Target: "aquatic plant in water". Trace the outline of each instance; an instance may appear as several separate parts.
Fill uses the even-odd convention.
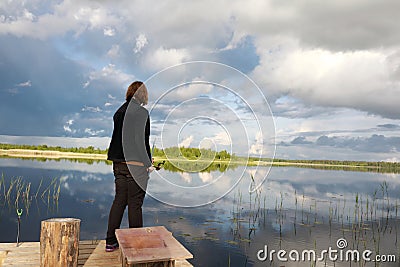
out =
[[[59,178],[47,179],[42,178],[37,188],[36,189],[32,188],[32,183],[26,179],[20,176],[7,179],[5,177],[2,173],[0,181],[0,206],[7,207],[10,209],[14,209],[18,210],[23,209],[28,216],[29,210],[33,201],[37,201],[40,200],[46,204],[49,209],[58,208],[58,203],[60,195],[61,183]]]

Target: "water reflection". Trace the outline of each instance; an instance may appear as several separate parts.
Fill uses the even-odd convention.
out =
[[[151,194],[166,194],[172,201],[177,198],[194,202],[215,197],[219,190],[208,192],[204,190],[197,194],[195,189],[216,180],[233,187],[234,183],[229,178],[243,173],[242,179],[226,196],[210,204],[194,208],[181,208],[161,203],[147,195],[144,205],[144,225],[165,225],[191,251],[195,258],[191,262],[197,266],[350,266],[348,262],[325,263],[264,261],[257,260],[257,252],[266,245],[274,250],[314,249],[320,251],[329,247],[336,248],[337,238],[346,238],[349,248],[370,249],[375,253],[398,255],[399,247],[398,241],[400,174],[391,174],[307,169],[288,167],[272,168],[268,179],[256,192],[248,193],[254,168],[239,166],[233,169],[228,169],[223,172],[213,171],[202,173],[190,173],[172,172],[165,169],[151,175],[149,189]],[[42,162],[13,159],[0,159],[0,170],[7,184],[12,177],[20,177],[31,184],[31,192],[35,192],[41,183],[56,178],[60,181],[60,195],[56,206],[40,198],[34,199],[22,217],[20,241],[39,241],[40,221],[52,217],[76,217],[81,219],[81,239],[104,239],[108,213],[114,194],[113,176],[111,172],[111,167],[103,162],[89,164],[67,161]],[[0,192],[0,228],[0,242],[15,242],[17,229],[17,217],[14,204],[4,202],[4,182]],[[183,195],[168,190],[160,176],[181,185],[193,188],[193,194]],[[386,263],[380,266],[398,266],[398,263]],[[127,227],[127,220],[124,218],[122,227]],[[363,262],[351,265],[364,266]]]
[[[193,173],[193,172],[197,173],[199,169],[203,172],[216,172],[214,171],[224,172],[229,169],[235,169],[240,165],[237,163],[233,163],[229,162],[213,163],[210,164],[206,162],[207,164],[208,165],[204,165],[200,163],[196,162],[197,163],[185,162],[179,162],[179,165],[170,163],[171,162],[166,161],[163,167],[165,170],[173,172],[182,172],[182,170],[186,170],[184,171],[188,173]]]

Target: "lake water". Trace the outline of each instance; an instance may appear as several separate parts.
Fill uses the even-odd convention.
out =
[[[365,266],[399,266],[400,196],[400,174],[323,170],[288,167],[272,167],[268,178],[256,192],[249,193],[250,174],[255,168],[239,167],[232,169],[202,173],[183,173],[161,170],[157,173],[152,173],[149,182],[149,193],[155,197],[146,196],[143,209],[145,226],[164,225],[195,256],[190,262],[196,266],[364,266],[365,262],[346,262],[346,253],[352,249],[362,253],[371,249],[370,259],[374,259],[377,254],[393,262],[369,262]],[[72,217],[81,219],[81,239],[104,239],[109,209],[113,199],[114,183],[111,167],[104,162],[82,163],[65,160],[57,161],[43,161],[2,158],[0,162],[0,171],[3,175],[0,186],[0,242],[16,242],[17,230],[16,198],[17,182],[8,195],[11,181],[19,181],[20,193],[30,184],[28,202],[22,196],[18,198],[18,207],[24,210],[21,219],[20,241],[39,241],[40,221],[54,217]],[[214,180],[229,184],[230,192],[220,198],[221,193],[201,185]],[[176,190],[165,185],[165,178],[184,188],[194,188],[194,191]],[[302,254],[306,257],[311,249],[316,252],[316,261],[301,260]],[[238,177],[242,172],[244,177],[238,182],[226,182],[229,177]],[[178,207],[174,205],[184,202],[187,206],[199,204],[199,207]],[[270,254],[272,250],[287,251],[280,257],[275,253]],[[336,251],[336,260],[323,251]],[[127,227],[126,216],[121,227]],[[263,252],[267,248],[267,257]],[[170,204],[161,203],[160,199]]]

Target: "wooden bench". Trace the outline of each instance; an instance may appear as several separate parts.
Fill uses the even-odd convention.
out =
[[[121,254],[122,267],[175,267],[175,260],[181,260],[193,258],[193,255],[181,244],[173,237],[172,233],[167,230],[164,226],[157,226],[153,227],[136,228],[122,229],[116,229],[116,236],[119,243]]]

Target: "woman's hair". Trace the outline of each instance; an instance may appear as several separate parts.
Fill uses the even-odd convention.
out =
[[[148,102],[148,94],[147,89],[143,82],[139,81],[134,81],[128,88],[126,94],[126,100],[129,101],[133,98],[137,100],[140,104],[146,105]]]

